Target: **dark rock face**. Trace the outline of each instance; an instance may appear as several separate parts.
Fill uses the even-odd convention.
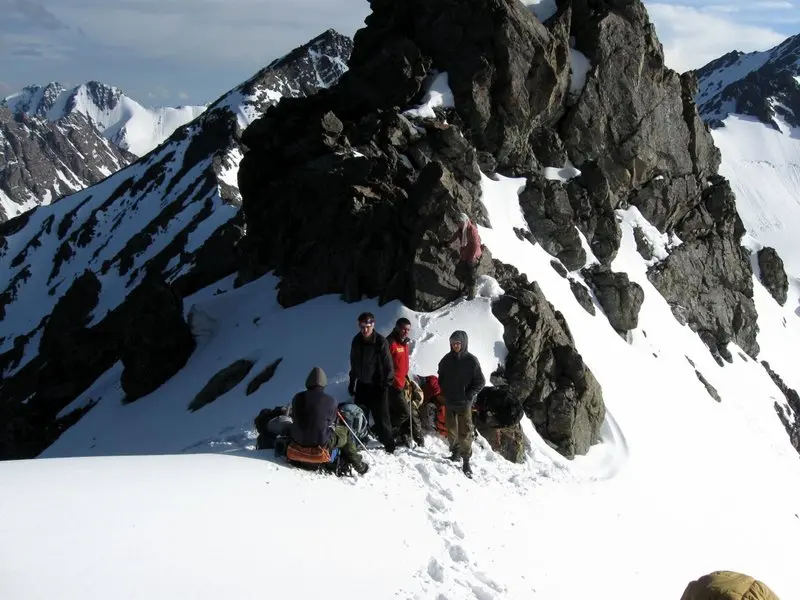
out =
[[[583,271],[587,282],[591,285],[599,302],[607,316],[612,327],[619,332],[624,332],[634,329],[638,326],[638,314],[644,299],[644,292],[640,285],[630,281],[627,273],[614,273],[607,267],[595,266]]]
[[[526,440],[520,424],[506,427],[493,425],[491,421],[485,421],[479,418],[475,422],[475,426],[480,435],[486,439],[493,450],[502,456],[508,461],[519,464],[524,462],[526,446]]]
[[[239,182],[248,229],[246,279],[272,269],[281,277],[278,300],[287,307],[326,293],[342,293],[346,300],[357,300],[363,295],[387,300],[397,298],[417,310],[431,310],[458,297],[458,282],[453,274],[458,255],[446,245],[457,229],[456,215],[463,210],[479,223],[486,223],[479,197],[480,174],[474,149],[466,142],[455,125],[445,125],[437,121],[422,121],[416,126],[397,112],[372,113],[346,124],[330,111],[319,113],[327,95],[283,102],[245,132],[243,140],[251,149],[240,165]]]
[[[774,407],[789,436],[791,444],[797,451],[800,455],[800,396],[795,389],[789,388],[778,374],[772,370],[769,364],[765,361],[760,362],[785,397],[788,405],[786,408],[775,402]]]
[[[531,284],[513,268],[496,262],[495,267],[499,284],[507,292],[492,305],[493,313],[504,326],[504,341],[509,351],[504,371],[509,387],[509,394],[520,399],[527,415],[533,422],[538,432],[567,458],[586,453],[591,445],[599,442],[599,432],[605,417],[605,409],[599,384],[576,350],[563,317],[547,302],[537,284]]]
[[[696,98],[702,118],[712,127],[724,127],[723,120],[732,113],[753,116],[773,128],[778,129],[776,117],[781,117],[789,126],[800,127],[800,91],[794,79],[800,75],[800,35],[794,35],[770,50],[745,54],[737,51],[731,52],[711,62],[694,72],[699,84]]]
[[[760,278],[763,284],[770,293],[782,307],[787,301],[788,281],[782,260],[775,249],[770,247],[763,247],[757,254],[760,271]]]
[[[572,271],[582,268],[586,262],[586,256],[576,226],[575,218],[566,189],[560,183],[552,181],[530,180],[520,195],[520,205],[533,237],[537,240],[548,253],[558,258],[568,270]]]
[[[636,244],[637,250],[644,260],[649,261],[654,257],[654,249],[650,241],[648,240],[640,227],[635,227],[633,231]]]
[[[234,388],[245,378],[252,368],[255,363],[247,359],[240,359],[224,368],[214,375],[203,388],[195,397],[189,405],[189,410],[194,412],[211,403],[221,396]]]
[[[182,298],[167,284],[152,277],[134,290],[132,304],[135,308],[125,331],[121,359],[124,368],[121,378],[122,389],[126,394],[125,402],[131,402],[154,391],[183,367],[193,351],[196,345],[189,326],[184,319]]]
[[[372,13],[365,21],[367,27],[357,32],[350,67],[349,87],[371,105],[360,107],[371,109],[408,105],[416,93],[427,69],[431,67],[447,72],[456,107],[463,120],[463,131],[476,147],[493,155],[499,170],[516,170],[534,164],[528,141],[534,132],[545,127],[559,115],[569,84],[569,51],[568,26],[549,31],[521,3],[498,0],[475,0],[468,2],[453,0],[414,0],[398,3],[388,0],[371,0]]]
[[[579,304],[591,315],[596,315],[596,309],[589,290],[581,283],[574,279],[570,279],[570,288]]]
[[[715,387],[709,383],[699,370],[695,369],[695,373],[699,380],[704,386],[708,392],[711,397],[717,402],[721,402],[721,398],[718,393]]]
[[[39,204],[53,201],[105,179],[107,175],[120,169],[132,162],[135,157],[104,139],[91,123],[81,114],[70,115],[52,123],[42,119],[24,116],[14,116],[8,108],[0,106],[0,222],[6,221]]]
[[[748,254],[738,243],[745,230],[735,209],[735,199],[727,181],[717,175],[709,180],[711,185],[702,191],[697,204],[678,217],[674,230],[684,243],[673,249],[668,259],[648,269],[648,278],[670,304],[677,319],[696,330],[714,353],[718,353],[732,340],[753,358],[758,353],[757,334],[757,315],[753,301],[752,272]]]

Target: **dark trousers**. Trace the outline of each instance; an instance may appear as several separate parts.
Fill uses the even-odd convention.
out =
[[[392,386],[388,392],[391,421],[393,428],[397,430],[397,435],[404,435],[413,434],[414,441],[421,445],[424,441],[423,438],[419,416],[416,410],[411,410],[402,390]]]
[[[393,449],[395,445],[391,431],[391,425],[388,401],[387,390],[379,386],[358,381],[356,385],[354,401],[363,411],[368,422],[371,414],[375,423],[376,433],[380,442],[387,448]]]
[[[462,290],[468,297],[470,299],[474,298],[476,292],[476,288],[478,265],[478,261],[471,262],[465,261],[460,261],[456,268],[456,275],[462,284]]]

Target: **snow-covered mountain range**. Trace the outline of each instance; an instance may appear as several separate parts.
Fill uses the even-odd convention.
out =
[[[535,15],[507,0],[377,2],[354,43],[330,31],[279,60],[222,98],[158,149],[100,184],[0,225],[0,338],[0,457],[50,459],[0,462],[0,575],[12,598],[209,598],[251,594],[260,585],[276,596],[457,600],[604,598],[677,600],[688,582],[714,569],[733,569],[760,578],[783,599],[800,597],[794,548],[800,531],[800,376],[795,359],[800,342],[798,252],[789,235],[800,226],[788,195],[797,185],[796,130],[775,114],[776,129],[742,113],[727,115],[711,137],[697,113],[692,78],[669,71],[643,3],[602,0]],[[382,334],[402,315],[412,321],[411,371],[434,375],[454,330],[465,330],[487,380],[526,411],[518,426],[490,428],[474,442],[473,481],[447,461],[447,442],[431,434],[424,448],[399,449],[392,457],[370,443],[367,476],[341,479],[303,472],[254,446],[253,418],[261,408],[287,404],[313,365],[326,370],[332,396],[347,401],[350,339],[361,311],[372,310]],[[448,244],[462,210],[476,222],[485,247],[476,299],[461,298]],[[522,457],[507,460],[499,441],[516,434]],[[309,542],[334,544],[309,568]],[[354,569],[353,556],[378,547],[374,563]]]
[[[8,107],[13,113],[44,118],[50,121],[55,121],[76,113],[84,115],[104,137],[119,147],[138,156],[143,156],[155,148],[165,140],[178,128],[193,120],[205,110],[207,106],[191,106],[146,108],[115,87],[95,81],[91,81],[68,89],[55,81],[45,85],[31,85],[16,93],[6,97],[0,104]]]
[[[14,115],[6,107],[0,107],[0,223],[23,213],[41,204],[45,204],[96,183],[130,163],[135,158],[100,135],[82,113],[72,113],[53,122],[25,115]]]
[[[793,127],[800,127],[800,34],[788,38],[777,46],[767,51],[746,53],[733,51],[715,60],[694,72],[700,85],[696,98],[700,115],[713,129],[722,126],[725,119],[732,114],[742,114],[751,116],[779,131],[779,120]]]
[[[74,388],[63,379],[93,380],[117,360],[124,344],[103,327],[125,317],[132,290],[140,284],[148,271],[160,274],[179,289],[182,296],[234,271],[242,222],[236,172],[243,153],[238,138],[241,130],[283,96],[303,96],[332,83],[344,72],[352,41],[330,30],[273,63],[211,104],[198,120],[179,128],[161,147],[97,184],[48,206],[38,207],[0,226],[0,356],[2,396],[0,411],[7,423],[18,413],[57,414],[58,398],[68,399]],[[97,326],[95,334],[84,340],[91,357],[89,372],[67,366],[50,352],[62,352],[46,342],[68,336],[44,334],[59,322],[50,316],[53,311],[72,315],[62,324],[68,327]],[[24,390],[37,381],[49,389],[49,402],[20,404],[30,394]],[[16,434],[0,440],[0,455],[5,455],[17,444],[28,447]],[[40,428],[27,431],[35,448],[56,431]],[[94,297],[100,304],[85,304]]]

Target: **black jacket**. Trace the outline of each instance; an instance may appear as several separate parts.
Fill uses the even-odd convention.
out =
[[[478,393],[485,387],[485,379],[478,360],[475,356],[468,352],[468,337],[465,331],[456,331],[453,335],[462,342],[461,351],[457,353],[451,351],[443,357],[438,366],[438,378],[440,387],[445,400],[445,405],[448,410],[459,411],[469,410],[474,403]]]
[[[327,394],[322,387],[314,387],[295,395],[292,401],[291,415],[293,420],[291,431],[291,438],[297,445],[310,447],[315,446],[327,446],[331,436],[332,428],[336,420],[337,404],[336,400]]]
[[[351,388],[355,380],[388,389],[392,384],[394,376],[394,368],[387,339],[374,330],[372,335],[366,341],[360,333],[352,339],[350,357],[350,382]]]

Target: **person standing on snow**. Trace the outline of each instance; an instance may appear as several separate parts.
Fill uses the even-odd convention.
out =
[[[356,448],[348,430],[345,425],[336,425],[337,411],[337,401],[325,392],[324,388],[327,384],[327,376],[321,368],[313,367],[306,380],[306,391],[294,395],[291,404],[291,415],[292,419],[290,437],[295,444],[305,447],[325,447],[331,450],[339,448],[343,456],[359,474],[364,475],[369,469]]]
[[[468,351],[468,337],[465,331],[457,330],[449,337],[451,351],[442,358],[438,367],[438,381],[445,400],[448,440],[452,454],[450,460],[456,462],[460,457],[463,461],[463,471],[468,477],[472,476],[470,464],[474,431],[471,411],[478,394],[485,386],[485,380],[478,359]]]
[[[466,293],[468,301],[474,299],[476,292],[477,269],[482,253],[480,236],[475,224],[471,222],[467,214],[462,212],[459,216],[460,226],[449,242],[451,246],[457,242],[459,246],[459,260],[455,272],[457,278],[462,280],[462,290]]]
[[[350,367],[348,393],[354,397],[354,402],[362,408],[368,421],[371,412],[374,419],[378,438],[388,453],[394,453],[395,445],[392,434],[388,401],[388,391],[394,380],[394,368],[387,340],[374,330],[375,318],[372,313],[366,312],[358,316],[359,333],[352,339],[350,357]]]
[[[399,318],[396,323],[395,327],[387,338],[394,369],[394,377],[392,385],[389,389],[389,401],[390,411],[393,416],[393,424],[397,423],[400,435],[411,437],[417,445],[424,446],[424,439],[417,411],[408,405],[404,392],[406,385],[411,385],[406,382],[409,371],[409,337],[411,330],[411,322],[406,318]]]

